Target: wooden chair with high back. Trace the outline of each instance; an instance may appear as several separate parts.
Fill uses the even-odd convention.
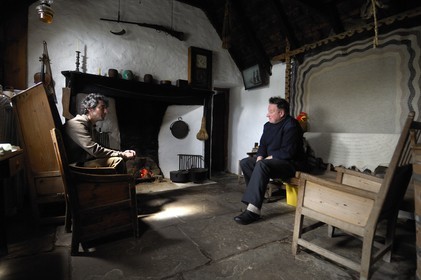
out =
[[[51,141],[50,130],[55,127],[61,127],[61,120],[52,96],[48,95],[43,83],[38,83],[12,97],[13,108],[19,125],[18,128],[20,137],[20,141],[23,147],[25,156],[25,171],[28,180],[30,200],[32,208],[31,214],[33,215],[36,221],[43,223],[55,223],[64,221],[67,233],[71,230],[68,221],[68,208],[64,213],[60,211],[43,211],[46,209],[54,209],[59,210],[62,205],[67,207],[64,197],[64,188]]]
[[[328,180],[302,173],[300,179],[293,237],[292,251],[295,256],[300,246],[360,273],[360,279],[368,279],[371,274],[372,265],[382,257],[385,261],[390,262],[395,229],[400,204],[403,198],[412,175],[410,131],[420,129],[420,123],[413,121],[415,113],[410,112],[405,122],[394,152],[384,177],[382,178],[342,168],[336,168],[337,174],[336,180]],[[333,237],[333,229],[339,228],[345,234],[356,237],[362,241],[362,251],[359,261],[347,254],[346,249],[339,253],[339,246],[328,247],[313,236],[306,234],[324,224],[328,225],[328,236]],[[382,221],[386,221],[385,231],[380,225]],[[304,219],[311,224],[304,227]]]
[[[60,171],[65,185],[65,191],[67,200],[72,216],[72,232],[71,255],[79,255],[79,244],[82,245],[83,250],[87,250],[87,242],[99,239],[99,238],[131,230],[136,238],[139,236],[134,178],[130,175],[126,174],[116,174],[114,168],[86,168],[68,164],[65,148],[61,133],[56,127],[50,130],[56,157],[59,164]]]

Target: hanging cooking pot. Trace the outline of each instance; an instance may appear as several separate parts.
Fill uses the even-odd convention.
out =
[[[183,121],[181,117],[179,117],[177,121],[173,122],[170,127],[171,132],[173,136],[179,139],[183,139],[184,138],[188,135],[189,129],[189,128],[188,124]]]

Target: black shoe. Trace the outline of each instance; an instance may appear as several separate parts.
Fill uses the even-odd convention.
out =
[[[234,218],[235,221],[240,224],[245,225],[249,224],[256,221],[260,219],[260,215],[259,215],[248,210],[246,210],[239,215],[235,217]]]

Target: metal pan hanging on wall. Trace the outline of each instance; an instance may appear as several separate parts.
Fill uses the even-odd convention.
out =
[[[188,135],[189,129],[189,127],[187,123],[183,121],[181,117],[179,117],[177,121],[173,122],[170,127],[171,132],[173,136],[179,139],[183,139],[184,138]]]

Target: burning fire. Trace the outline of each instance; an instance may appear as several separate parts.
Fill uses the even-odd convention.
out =
[[[140,170],[139,173],[139,178],[145,179],[150,178],[153,176],[153,172],[146,168],[144,168]]]

